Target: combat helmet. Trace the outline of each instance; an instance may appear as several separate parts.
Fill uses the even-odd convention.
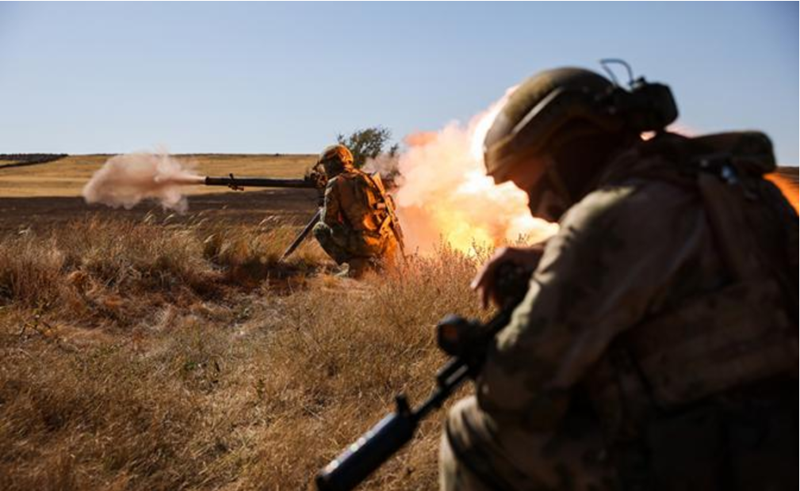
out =
[[[350,150],[345,146],[341,144],[337,144],[326,147],[320,155],[317,165],[322,165],[329,176],[337,174],[341,172],[345,169],[353,166],[354,159]]]
[[[532,173],[534,181],[549,171],[546,157],[552,157],[561,149],[587,138],[602,142],[606,136],[623,134],[638,135],[646,131],[661,131],[677,117],[677,110],[669,88],[665,85],[649,83],[642,78],[631,81],[630,91],[625,89],[594,72],[578,68],[560,68],[542,72],[524,81],[508,98],[487,134],[484,143],[484,160],[487,172],[498,183],[509,181],[517,172]]]

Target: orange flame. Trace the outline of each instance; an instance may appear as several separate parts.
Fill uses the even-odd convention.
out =
[[[475,254],[476,249],[493,247],[518,241],[532,242],[546,239],[557,231],[557,225],[532,217],[528,209],[526,194],[510,183],[495,185],[492,179],[485,175],[482,151],[483,139],[512,89],[486,111],[474,117],[466,127],[454,122],[437,132],[414,133],[405,139],[410,148],[400,156],[398,166],[400,177],[396,197],[399,216],[405,230],[408,249],[424,253],[432,251],[442,240],[458,251]]]
[[[443,241],[455,249],[467,253],[474,253],[481,248],[489,248],[518,241],[533,242],[544,240],[558,231],[558,225],[531,217],[528,209],[526,194],[511,184],[495,185],[491,177],[486,176],[483,164],[483,140],[508,96],[514,91],[515,86],[507,91],[506,95],[485,111],[473,117],[466,127],[454,121],[438,131],[419,132],[407,136],[404,140],[408,148],[392,165],[399,171],[398,188],[396,195],[398,214],[403,225],[408,249],[425,254],[430,252]],[[771,174],[766,177],[776,184],[797,210],[798,206],[798,185],[784,175]],[[697,132],[685,126],[671,125],[670,131],[689,136]]]
[[[784,195],[796,211],[798,211],[798,183],[794,182],[784,175],[777,173],[766,174],[765,178],[774,183]]]

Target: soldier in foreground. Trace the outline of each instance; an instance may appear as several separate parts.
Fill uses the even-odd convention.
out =
[[[559,68],[530,78],[511,95],[485,139],[485,164],[497,183],[511,181],[528,193],[532,215],[560,222],[560,232],[545,244],[529,249],[505,248],[485,265],[473,284],[485,302],[497,299],[495,270],[510,262],[534,270],[526,296],[491,344],[476,378],[476,396],[460,400],[450,412],[442,440],[440,461],[442,490],[625,489],[796,489],[798,413],[798,216],[778,190],[761,176],[775,169],[771,141],[761,132],[733,133],[687,138],[663,130],[678,116],[669,88],[639,79],[626,91],[591,71]],[[657,132],[648,142],[639,137],[645,130]]]
[[[320,157],[319,164],[323,166],[328,179],[320,221],[313,229],[313,234],[327,254],[339,264],[347,264],[346,276],[359,278],[365,271],[391,265],[402,244],[399,226],[393,213],[393,205],[378,176],[371,176],[355,168],[351,152],[344,145],[333,145],[325,149]]]

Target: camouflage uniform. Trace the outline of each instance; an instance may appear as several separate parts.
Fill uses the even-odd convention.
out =
[[[321,222],[314,227],[313,233],[323,249],[339,264],[348,263],[352,268],[361,269],[377,261],[392,262],[398,247],[398,242],[392,230],[391,218],[382,206],[386,199],[390,199],[374,180],[366,173],[348,166],[343,172],[330,179],[326,187]]]
[[[763,232],[743,217],[736,223],[737,203],[719,206],[732,196],[719,176],[701,173],[688,179],[676,171],[687,159],[688,140],[676,137],[638,146],[612,164],[598,186],[563,216],[558,234],[549,240],[526,296],[492,346],[478,381],[476,397],[461,400],[450,412],[441,448],[442,490],[527,489],[718,489],[720,473],[737,473],[722,478],[745,489],[781,489],[794,486],[797,458],[797,282],[797,218],[786,215],[788,251],[775,249],[771,260],[758,251],[771,245],[755,238]],[[762,399],[751,395],[763,389],[762,380],[778,380],[788,372],[788,381]],[[792,286],[780,283],[771,266],[782,264],[796,280]],[[750,191],[759,196],[772,192],[762,179]],[[646,455],[669,454],[667,459],[648,461]]]

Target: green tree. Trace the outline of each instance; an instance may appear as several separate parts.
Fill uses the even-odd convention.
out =
[[[348,147],[352,153],[354,158],[354,167],[361,168],[369,158],[374,158],[383,153],[393,156],[398,152],[398,145],[394,144],[386,151],[384,150],[391,138],[391,131],[379,126],[364,129],[359,129],[347,136],[340,134],[337,137],[337,142]]]

